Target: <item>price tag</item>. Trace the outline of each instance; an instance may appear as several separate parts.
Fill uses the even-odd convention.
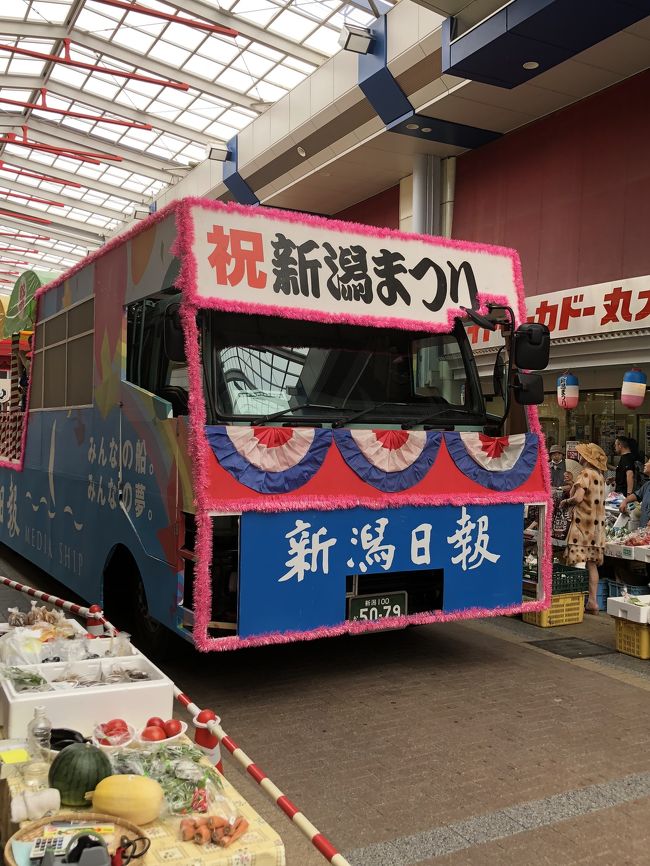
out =
[[[631,560],[634,559],[634,549],[629,546],[622,546],[622,558]]]

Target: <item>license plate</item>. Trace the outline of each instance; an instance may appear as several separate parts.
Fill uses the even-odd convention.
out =
[[[365,620],[372,621],[392,616],[399,616],[407,614],[407,592],[397,592],[349,598],[349,620]]]

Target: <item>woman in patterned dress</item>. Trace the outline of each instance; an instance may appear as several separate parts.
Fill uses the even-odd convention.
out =
[[[587,613],[598,614],[598,566],[603,564],[605,544],[605,507],[606,489],[604,475],[607,465],[607,459],[604,451],[596,443],[579,444],[576,449],[579,455],[579,461],[583,468],[572,487],[568,498],[560,502],[560,508],[573,507],[573,513],[567,537],[567,545],[564,558],[567,564],[574,565],[580,562],[586,562],[589,576],[589,593],[586,608]]]

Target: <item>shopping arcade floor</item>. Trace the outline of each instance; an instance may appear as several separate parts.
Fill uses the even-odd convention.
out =
[[[403,866],[419,864],[458,866],[613,864],[646,864],[649,839],[647,815],[650,798],[650,760],[644,748],[650,697],[650,664],[614,653],[570,661],[528,643],[576,636],[613,650],[613,625],[603,614],[578,626],[542,630],[513,619],[433,626],[364,637],[269,648],[230,655],[199,656],[184,648],[162,666],[199,706],[212,706],[222,716],[225,729],[350,860],[352,866]],[[228,757],[225,770],[235,785],[284,838],[289,866],[314,866],[326,862]],[[63,591],[6,549],[0,549],[0,570],[51,591]],[[0,609],[27,598],[2,588]]]

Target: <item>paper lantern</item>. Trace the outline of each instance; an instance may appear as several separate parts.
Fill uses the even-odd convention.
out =
[[[560,407],[568,410],[573,409],[577,406],[579,399],[579,382],[577,377],[573,374],[569,372],[565,372],[557,379],[557,400]]]
[[[646,374],[637,368],[633,368],[624,374],[621,392],[621,402],[626,408],[635,409],[642,405],[645,397],[647,378]]]

